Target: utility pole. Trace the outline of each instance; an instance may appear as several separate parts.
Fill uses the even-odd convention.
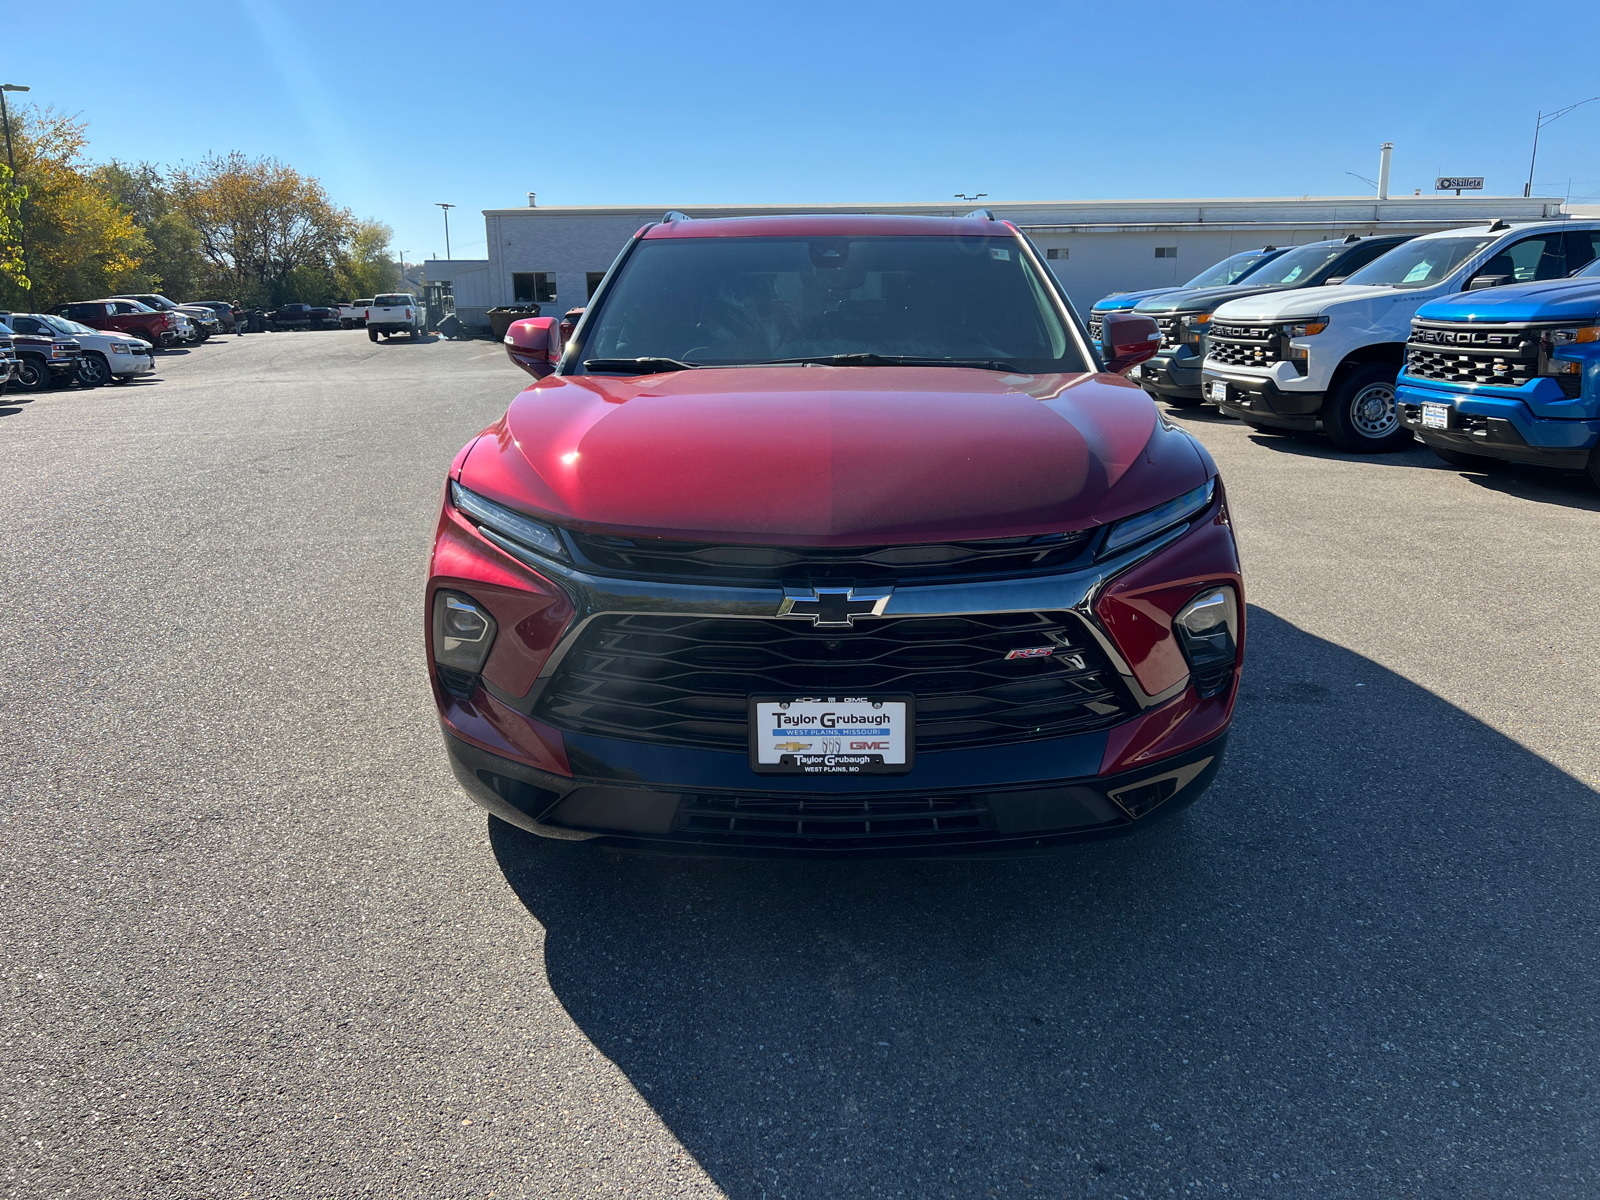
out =
[[[405,282],[405,272],[404,268],[405,258],[405,251],[400,249],[398,266],[399,270],[399,286],[404,286]]]
[[[3,122],[8,164],[12,177],[12,184],[16,187],[16,179],[8,111],[5,101],[5,93],[13,92],[26,93],[31,89],[26,85],[0,84],[0,122]],[[25,231],[21,221],[19,208],[19,240],[23,261],[24,273],[31,281],[32,277],[29,267]]]
[[[1538,147],[1539,134],[1543,127],[1587,103],[1600,100],[1598,96],[1566,106],[1547,115],[1541,111],[1537,114],[1535,133],[1528,180],[1525,186],[1524,197],[1530,198]]]
[[[449,232],[448,214],[450,209],[457,205],[449,203],[436,202],[436,206],[440,207],[444,212],[444,222],[447,247],[447,260],[451,259],[451,254]]]

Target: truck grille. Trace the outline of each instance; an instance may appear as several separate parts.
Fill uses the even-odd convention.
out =
[[[1103,332],[1103,317],[1099,314],[1091,313],[1088,322],[1088,331],[1090,339],[1098,345],[1101,340]]]
[[[718,580],[738,583],[836,579],[902,581],[959,576],[1015,577],[1062,569],[1085,552],[1089,531],[1072,531],[1034,536],[968,542],[832,548],[703,543],[653,538],[632,538],[568,532],[584,568],[599,574],[621,574],[629,577],[702,582]]]
[[[1059,613],[1015,613],[978,616],[867,619],[851,630],[821,630],[798,621],[643,615],[598,617],[581,635],[542,695],[535,714],[562,730],[664,744],[743,751],[748,741],[747,706],[750,695],[853,695],[911,693],[916,699],[916,744],[919,750],[1007,744],[1103,728],[1134,713],[1120,682],[1076,617]],[[1005,659],[1007,651],[1056,646],[1049,657]]]
[[[1161,337],[1161,342],[1163,346],[1175,345],[1180,339],[1180,316],[1174,315],[1155,318]]]
[[[1460,384],[1488,384],[1510,388],[1524,385],[1539,373],[1539,329],[1525,326],[1464,326],[1415,322],[1407,345],[1406,373],[1414,378]]]
[[[1207,365],[1258,367],[1270,366],[1282,360],[1284,343],[1276,325],[1225,323],[1213,321],[1209,327],[1207,341]]]

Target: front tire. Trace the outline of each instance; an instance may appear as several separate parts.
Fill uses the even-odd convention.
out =
[[[18,371],[14,381],[17,387],[24,392],[42,392],[50,386],[51,378],[49,369],[40,361],[30,356],[21,357]]]
[[[86,387],[99,387],[110,381],[112,376],[108,361],[100,352],[91,351],[84,354],[80,361],[77,375],[79,383]]]
[[[1600,489],[1600,443],[1591,452],[1587,463],[1586,472],[1594,486]]]
[[[341,318],[340,324],[342,329],[347,331],[352,329],[354,327],[354,323],[351,319],[345,318]]]
[[[1400,424],[1395,389],[1398,366],[1375,363],[1357,367],[1325,400],[1322,417],[1325,434],[1340,450],[1356,453],[1388,453],[1404,449],[1414,441],[1411,431]]]

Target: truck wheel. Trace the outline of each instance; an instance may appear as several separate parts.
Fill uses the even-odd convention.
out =
[[[379,339],[378,331],[374,328],[368,328],[369,341],[376,343]]]
[[[1399,367],[1375,362],[1353,370],[1323,403],[1322,417],[1325,435],[1341,450],[1358,453],[1386,453],[1404,449],[1414,440],[1411,431],[1400,424],[1395,394],[1395,383]]]
[[[41,361],[31,356],[21,356],[14,382],[19,389],[26,392],[39,392],[49,387],[51,382],[50,370]]]
[[[419,327],[413,327],[409,332],[410,340],[415,341],[421,341],[425,335],[424,331]]]
[[[353,328],[354,323],[351,319],[345,318],[341,318],[340,324],[342,329],[347,331]]]
[[[79,383],[87,387],[98,387],[108,382],[112,378],[108,360],[98,352],[91,351],[84,354],[80,360],[77,376]]]
[[[1502,460],[1487,456],[1474,455],[1449,448],[1431,445],[1430,449],[1445,462],[1460,469],[1482,471],[1492,470],[1502,465]]]
[[[1591,481],[1596,487],[1600,489],[1600,443],[1591,452],[1587,464],[1587,473]]]

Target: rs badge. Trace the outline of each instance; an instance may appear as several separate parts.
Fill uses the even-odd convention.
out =
[[[1036,658],[1048,657],[1054,653],[1055,646],[1044,646],[1011,650],[1004,656],[1006,660]]]

